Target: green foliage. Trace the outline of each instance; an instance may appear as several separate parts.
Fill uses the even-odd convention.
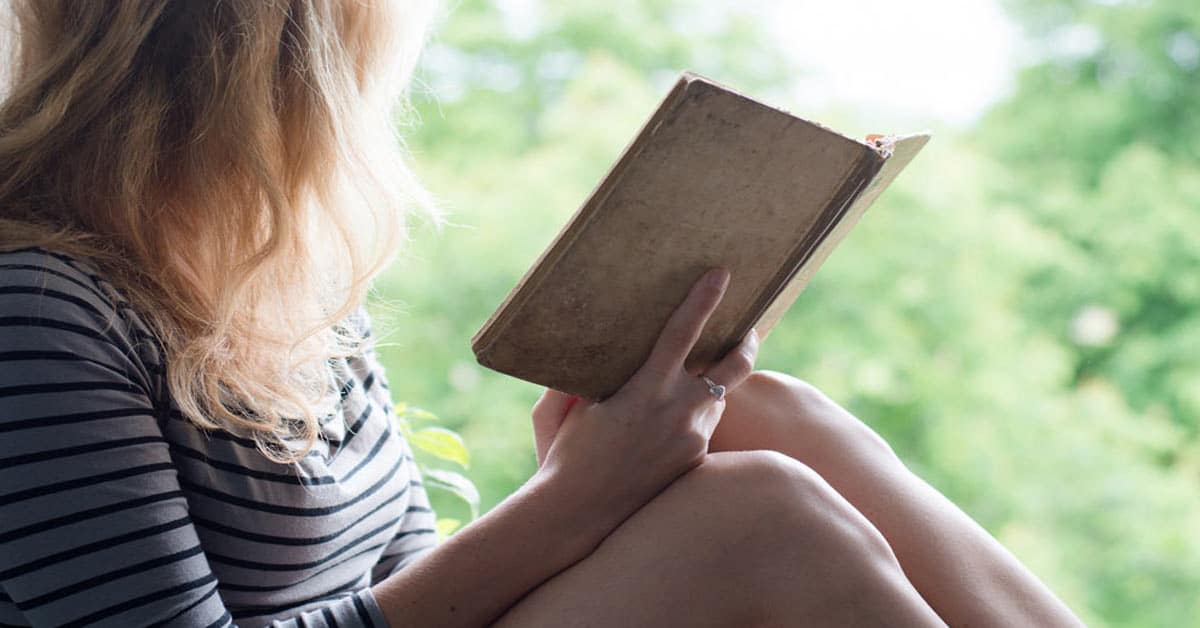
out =
[[[1200,5],[1186,0],[1143,2],[1012,2],[1043,51],[1044,61],[1024,71],[1015,94],[989,114],[978,135],[1006,169],[1005,177],[984,180],[995,203],[1016,207],[1054,243],[1025,275],[1027,286],[1014,309],[1046,332],[1060,349],[1068,370],[1062,389],[1084,399],[1091,449],[1079,449],[1086,439],[1074,436],[1075,451],[1102,453],[1105,465],[1082,476],[1056,514],[1072,531],[1061,540],[1077,550],[1064,558],[1065,569],[1080,574],[1080,598],[1101,622],[1133,626],[1195,625],[1200,613],[1200,550],[1192,533],[1200,517],[1200,217],[1200,120],[1193,114],[1200,95]],[[1103,334],[1086,333],[1099,312],[1109,319]]]
[[[1163,0],[1158,2],[1080,3],[1023,2],[1016,5],[1036,23],[1050,55],[1046,62],[1025,71],[1017,95],[994,111],[981,133],[1024,185],[1004,185],[995,196],[1018,205],[1060,240],[1065,251],[1033,274],[1037,286],[1023,299],[1029,315],[1048,319],[1066,330],[1068,321],[1090,304],[1108,308],[1120,323],[1120,332],[1105,344],[1075,343],[1072,347],[1076,382],[1098,377],[1114,382],[1137,411],[1166,415],[1188,432],[1186,446],[1194,450],[1200,434],[1200,293],[1200,231],[1195,212],[1200,194],[1200,118],[1193,114],[1200,99],[1200,5],[1184,0]],[[1071,37],[1092,41],[1092,46],[1072,52],[1056,51],[1050,44]],[[1185,454],[1179,451],[1165,454],[1173,458]]]
[[[1200,30],[1200,5],[1186,0],[1123,2],[1088,0],[1014,0],[1011,4],[1043,58],[1023,71],[1013,95],[995,107],[977,130],[940,134],[832,257],[763,347],[759,366],[796,374],[822,388],[880,431],[911,466],[995,534],[1093,626],[1187,626],[1200,613],[1200,382],[1200,119],[1193,114],[1200,87],[1189,44]],[[445,533],[504,498],[535,471],[529,411],[540,389],[480,368],[469,351],[469,339],[607,170],[680,68],[695,69],[782,104],[791,71],[733,4],[623,0],[619,10],[580,3],[533,3],[536,18],[515,29],[496,3],[466,0],[457,6],[433,43],[420,77],[439,97],[417,90],[414,104],[419,124],[406,131],[422,177],[450,213],[451,225],[440,233],[422,232],[377,287],[396,307],[375,309],[390,346],[380,346],[396,395],[437,408],[442,422],[410,433],[455,469],[427,473]],[[719,17],[700,24],[682,22],[704,12]]]
[[[444,428],[430,427],[414,431],[408,436],[411,443],[418,448],[439,458],[455,462],[461,465],[465,468],[469,468],[469,454],[460,436],[456,433]]]
[[[439,518],[437,521],[437,533],[438,537],[443,539],[451,535],[461,527],[462,521],[458,519],[448,518]]]
[[[472,519],[477,518],[480,500],[480,496],[477,489],[469,479],[457,472],[439,469],[424,469],[423,474],[428,486],[447,491],[463,500],[469,506]]]
[[[469,509],[471,521],[479,516],[480,495],[473,482],[459,472],[434,466],[434,461],[455,463],[465,469],[469,469],[470,463],[469,453],[461,437],[452,430],[435,426],[414,428],[413,421],[428,422],[437,420],[437,416],[423,409],[410,406],[406,403],[398,403],[394,410],[401,432],[414,448],[418,466],[427,489],[440,490],[461,500]],[[443,537],[449,535],[461,525],[460,519],[439,517],[437,524],[438,534]]]

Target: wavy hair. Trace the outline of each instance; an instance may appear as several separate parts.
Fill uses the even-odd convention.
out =
[[[391,116],[410,78],[432,14],[429,0],[13,0],[7,26],[10,65],[0,108],[0,251],[37,246],[85,257],[99,267],[145,319],[165,352],[167,386],[185,417],[202,428],[249,432],[269,458],[286,463],[305,455],[319,435],[319,420],[337,404],[334,359],[362,352],[364,339],[343,323],[364,302],[372,280],[392,259],[405,238],[404,217],[409,208],[433,209],[429,199],[406,166]]]

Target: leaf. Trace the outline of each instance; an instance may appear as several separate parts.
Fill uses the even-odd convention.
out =
[[[437,415],[425,409],[413,406],[410,406],[406,403],[400,403],[394,409],[395,414],[399,417],[407,419],[414,419],[428,421],[438,421]]]
[[[470,458],[469,453],[461,437],[456,433],[448,429],[437,427],[429,427],[413,431],[409,437],[412,444],[419,449],[441,459],[447,460],[458,463],[465,468],[469,468]]]
[[[461,520],[452,518],[439,518],[436,523],[437,535],[439,539],[444,539],[452,534],[461,527],[462,523]]]
[[[438,417],[433,413],[420,408],[413,408],[407,411],[407,416],[417,419],[431,421],[437,421]]]
[[[422,472],[428,487],[437,488],[454,494],[463,500],[470,507],[472,520],[477,519],[480,501],[480,495],[474,483],[466,477],[459,473],[451,471],[436,469],[429,469]]]

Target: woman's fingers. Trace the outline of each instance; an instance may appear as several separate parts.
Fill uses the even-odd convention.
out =
[[[721,301],[730,278],[729,272],[722,268],[715,268],[708,271],[693,285],[687,297],[674,311],[664,327],[649,357],[642,368],[652,376],[660,378],[671,376],[682,370],[686,358],[699,338],[706,322]]]
[[[578,398],[552,389],[547,388],[533,407],[531,414],[535,441],[535,449],[539,466],[544,462],[546,454],[567,414]]]
[[[730,351],[718,362],[706,370],[704,374],[715,383],[724,386],[727,390],[731,390],[740,384],[751,374],[757,357],[759,346],[759,341],[756,330],[752,329],[734,349]]]
[[[534,421],[538,421],[539,417],[550,418],[560,421],[577,399],[573,396],[547,387],[533,408]]]

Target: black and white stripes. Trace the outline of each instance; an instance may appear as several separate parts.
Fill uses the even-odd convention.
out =
[[[368,587],[435,546],[434,517],[406,442],[392,424],[386,380],[372,351],[337,364],[344,374],[341,420],[326,421],[316,450],[296,465],[279,465],[264,458],[244,434],[196,430],[171,404],[162,379],[162,358],[146,328],[121,296],[87,262],[37,248],[0,254],[0,626],[84,625],[287,626],[384,626],[383,618]],[[365,314],[355,318],[367,334]]]

